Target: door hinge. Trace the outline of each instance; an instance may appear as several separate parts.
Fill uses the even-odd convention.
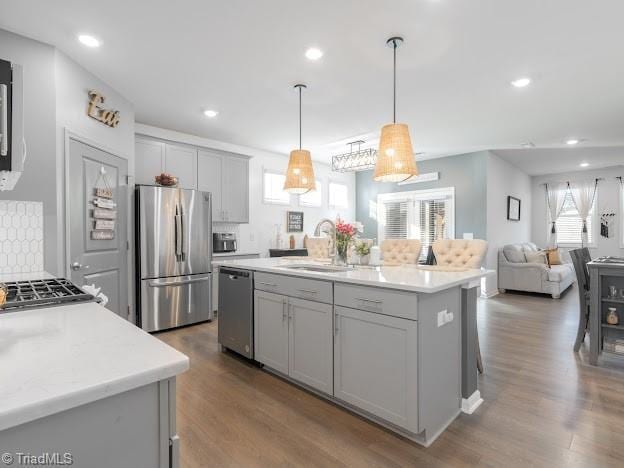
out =
[[[131,321],[131,309],[129,304],[127,307],[127,320]]]
[[[126,184],[129,185],[130,185],[132,178],[132,176],[131,175],[127,175],[125,176],[126,180]]]

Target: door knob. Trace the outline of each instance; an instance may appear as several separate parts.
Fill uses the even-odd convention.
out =
[[[77,271],[81,269],[87,269],[90,267],[87,265],[83,265],[78,262],[75,262],[71,264],[71,269],[75,271]]]

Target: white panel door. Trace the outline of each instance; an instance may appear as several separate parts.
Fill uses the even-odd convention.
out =
[[[336,306],[335,310],[334,371],[334,393],[335,397],[406,429],[414,433],[418,432],[417,356],[417,322],[399,318]]]
[[[249,223],[249,215],[248,211],[249,205],[249,181],[248,168],[249,162],[247,158],[233,157],[223,157],[223,194],[222,203],[225,216],[225,221],[239,223]]]
[[[145,140],[137,139],[135,143],[135,184],[155,185],[155,177],[164,171],[165,163],[165,144],[159,141]]]
[[[285,374],[288,374],[288,347],[289,343],[288,330],[288,312],[287,297],[272,293],[256,290],[254,294],[254,341],[255,359],[269,367]]]
[[[211,192],[212,196],[212,221],[224,221],[224,215],[222,207],[222,180],[223,160],[222,156],[208,151],[198,150],[198,168],[197,172],[198,186],[198,190],[203,191]]]
[[[185,189],[197,189],[197,150],[189,147],[165,144],[165,171],[177,177],[178,177],[178,187]]]
[[[333,394],[333,330],[332,309],[331,305],[301,299],[289,298],[289,376],[294,379],[325,393]]]

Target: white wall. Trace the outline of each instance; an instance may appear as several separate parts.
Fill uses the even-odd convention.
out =
[[[58,239],[57,182],[54,176],[57,164],[55,150],[55,108],[56,104],[54,66],[54,49],[50,46],[0,29],[0,58],[22,65],[24,74],[24,129],[28,152],[23,173],[14,190],[0,193],[0,200],[36,201],[43,203],[44,267],[54,274],[60,257],[57,252]]]
[[[57,192],[58,220],[58,243],[57,250],[63,254],[59,256],[57,269],[59,274],[65,274],[65,214],[64,185],[66,130],[81,137],[85,142],[93,144],[117,156],[128,160],[128,173],[134,175],[134,127],[135,119],[133,105],[115,90],[61,52],[56,49],[55,54],[56,110],[57,176],[59,183]],[[120,122],[117,127],[112,128],[86,115],[89,90],[98,90],[105,98],[104,107],[120,111]],[[128,222],[128,237],[133,245],[132,222]],[[133,264],[133,251],[130,251],[129,259],[130,269],[129,273],[132,273]],[[129,199],[129,220],[132,220],[132,204]],[[69,189],[73,189],[73,182],[69,181]]]
[[[488,251],[486,258],[486,268],[497,269],[497,258],[499,249],[508,243],[527,242],[531,239],[532,204],[531,177],[515,166],[490,152],[487,161],[487,229]],[[507,220],[507,196],[512,196],[521,200],[521,217],[519,222]],[[496,275],[487,279],[484,294],[489,296],[497,293],[498,284]]]
[[[333,173],[329,165],[314,162],[315,176],[323,182],[323,206],[319,208],[299,207],[296,196],[291,196],[291,206],[266,204],[262,202],[263,188],[263,171],[268,170],[283,173],[287,168],[288,156],[284,155],[218,141],[137,123],[135,133],[172,141],[176,141],[197,146],[222,150],[251,156],[249,170],[250,188],[249,192],[250,200],[249,206],[250,222],[242,225],[215,223],[214,231],[236,232],[239,240],[238,250],[242,253],[257,252],[264,256],[268,254],[268,250],[273,244],[275,225],[280,223],[283,233],[281,237],[285,238],[286,210],[304,211],[304,233],[295,235],[297,247],[301,247],[304,234],[312,235],[317,222],[324,217],[335,219],[339,214],[344,220],[355,221],[355,177],[353,173]],[[330,180],[347,184],[349,188],[349,208],[340,212],[328,209],[328,184]]]
[[[623,220],[624,216],[620,202],[620,186],[616,176],[624,176],[624,165],[594,170],[587,170],[538,176],[532,177],[533,206],[532,215],[532,239],[538,246],[543,247],[547,245],[549,228],[544,183],[549,182],[558,182],[589,180],[600,178],[604,179],[599,182],[597,196],[598,215],[604,212],[616,212],[615,220],[609,225],[613,228],[612,237],[608,238],[600,237],[599,230],[595,230],[596,247],[589,247],[592,257],[607,255],[620,256],[624,254],[621,242]]]

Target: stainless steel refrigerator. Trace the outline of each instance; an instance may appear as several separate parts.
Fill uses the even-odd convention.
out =
[[[135,190],[137,295],[138,325],[148,332],[157,331],[213,319],[211,303],[212,247],[211,193],[184,189],[142,185],[137,185]]]

